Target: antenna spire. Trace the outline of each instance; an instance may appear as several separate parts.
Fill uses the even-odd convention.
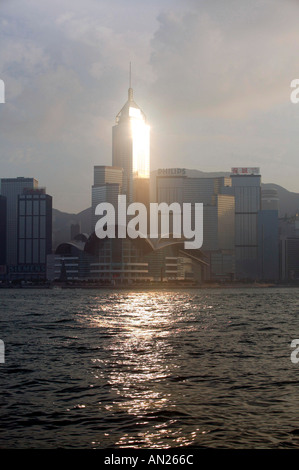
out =
[[[131,83],[132,79],[131,62],[129,64],[129,86],[128,95],[129,101],[133,101],[133,90],[131,85],[132,85]]]
[[[131,62],[130,61],[129,68],[129,86],[131,89],[131,85],[132,73]]]

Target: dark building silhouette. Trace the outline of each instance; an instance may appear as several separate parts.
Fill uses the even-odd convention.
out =
[[[258,214],[261,209],[261,177],[259,168],[233,168],[231,173],[233,195],[235,196],[235,247],[236,269],[236,279],[242,279],[255,280],[259,278],[258,257]]]
[[[33,178],[18,177],[16,178],[1,178],[1,195],[6,197],[7,201],[7,228],[6,251],[6,265],[16,266],[18,262],[17,258],[18,246],[18,196],[23,193],[23,189],[33,189],[38,187],[38,181]]]
[[[6,245],[7,231],[6,233],[7,227],[7,201],[5,197],[4,196],[0,196],[0,266],[2,266],[2,268],[0,268],[0,275],[1,273],[2,275],[1,270],[4,271],[4,267],[6,264]]]
[[[45,189],[41,188],[37,189],[28,189],[23,191],[23,194],[18,195],[18,225],[17,248],[17,267],[10,269],[10,274],[14,274],[16,278],[31,279],[36,278],[40,279],[46,277],[46,267],[47,255],[52,253],[52,197],[45,193]]]

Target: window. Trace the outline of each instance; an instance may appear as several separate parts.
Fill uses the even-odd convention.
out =
[[[33,255],[32,259],[33,263],[38,263],[39,261],[39,240],[35,239],[37,240],[33,240]]]
[[[26,200],[26,214],[28,215],[32,215],[32,200],[30,199],[31,200]]]
[[[25,216],[24,218],[23,216],[19,218],[19,237],[21,238],[25,238]]]
[[[30,239],[28,240],[26,240],[26,263],[29,263],[29,265],[32,261],[32,240]]]
[[[26,238],[32,238],[32,217],[26,217]]]
[[[34,215],[38,215],[39,213],[39,200],[34,200],[33,203],[33,213]]]
[[[34,216],[33,219],[33,238],[39,238],[39,218],[38,216]]]
[[[25,261],[25,240],[23,239],[21,240],[19,240],[19,263],[24,263]]]
[[[20,200],[19,203],[19,215],[25,215],[25,202],[24,200]]]
[[[40,215],[46,215],[46,202],[45,200],[41,200],[40,203]]]

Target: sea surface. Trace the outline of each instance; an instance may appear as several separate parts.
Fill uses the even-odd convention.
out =
[[[83,449],[132,448],[164,449],[183,446],[201,448],[267,448],[299,448],[299,364],[291,362],[291,341],[299,337],[299,288],[237,288],[233,289],[209,289],[142,291],[67,289],[0,289],[0,338],[5,342],[5,363],[0,365],[0,448],[79,448]]]

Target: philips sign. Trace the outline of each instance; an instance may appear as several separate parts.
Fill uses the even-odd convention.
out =
[[[186,169],[184,168],[169,168],[167,169],[158,169],[158,176],[182,176],[186,175]]]

